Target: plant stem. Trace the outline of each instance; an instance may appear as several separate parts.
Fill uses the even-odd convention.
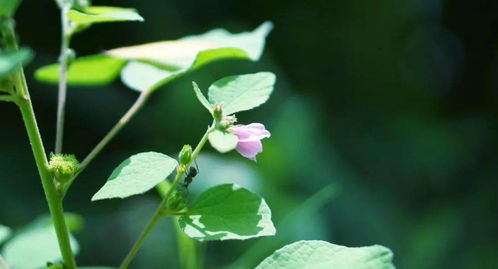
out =
[[[5,95],[0,95],[0,101],[10,102],[14,102],[16,101],[14,97],[13,96]]]
[[[85,158],[80,164],[80,168],[78,173],[81,173],[94,159],[103,149],[116,135],[130,120],[143,106],[149,97],[152,93],[152,91],[148,90],[146,91],[142,91],[141,93],[135,102],[116,124],[95,147]]]
[[[22,66],[20,65],[11,77],[17,92],[17,103],[20,109],[28,135],[42,184],[57,237],[60,249],[66,269],[76,269],[76,263],[71,248],[69,237],[69,233],[65,221],[61,198],[56,188],[50,171],[48,166],[48,162],[43,143],[38,127],[30,97],[24,73]],[[17,41],[14,30],[14,22],[11,20],[4,22],[3,35],[7,50],[18,51]]]
[[[163,215],[164,209],[166,205],[168,200],[173,192],[176,188],[185,173],[187,169],[196,158],[207,141],[209,133],[211,133],[214,129],[215,123],[209,127],[204,135],[201,139],[196,147],[192,153],[190,162],[183,167],[178,166],[176,176],[173,182],[162,200],[156,210],[153,216],[142,232],[137,240],[121,264],[120,269],[126,269],[130,264],[135,256],[142,245],[145,239],[155,225]]]
[[[67,91],[67,80],[68,58],[71,34],[70,31],[70,23],[65,13],[70,9],[72,4],[69,2],[64,4],[61,8],[61,22],[62,26],[61,43],[61,49],[59,57],[59,65],[60,63],[59,72],[58,97],[57,116],[56,134],[55,145],[55,153],[57,154],[62,152],[63,138],[64,130],[65,110]]]

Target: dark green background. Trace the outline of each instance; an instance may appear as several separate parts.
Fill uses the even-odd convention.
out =
[[[73,185],[66,202],[66,210],[80,214],[86,219],[85,228],[76,236],[83,247],[78,259],[81,264],[117,265],[151,214],[158,198],[154,192],[129,199],[91,203],[90,198],[104,182],[114,167],[131,154],[153,150],[175,155],[184,143],[196,144],[210,118],[192,94],[190,81],[195,80],[205,87],[225,75],[263,71],[276,72],[278,80],[275,92],[269,102],[256,110],[238,115],[242,123],[263,122],[274,135],[264,142],[265,150],[255,164],[233,153],[221,157],[226,168],[238,164],[256,174],[252,183],[272,208],[275,222],[281,223],[278,238],[265,240],[245,255],[239,265],[250,268],[279,246],[301,239],[321,239],[347,246],[381,244],[393,249],[398,268],[498,268],[497,144],[498,62],[498,1],[383,0],[371,1],[349,0],[267,1],[117,1],[94,1],[98,4],[136,7],[147,20],[143,23],[122,23],[95,26],[74,38],[73,47],[79,55],[93,54],[116,47],[198,34],[219,26],[234,32],[251,30],[267,19],[273,21],[276,27],[269,37],[264,55],[260,62],[227,61],[213,64],[168,85],[155,94],[148,104]],[[2,103],[0,107],[0,223],[19,228],[48,211],[19,113],[13,105]],[[23,2],[17,16],[17,26],[22,44],[35,49],[36,57],[26,70],[42,134],[48,149],[53,148],[55,121],[56,87],[35,82],[32,75],[35,68],[56,61],[59,43],[59,15],[54,3],[48,0]],[[137,95],[118,82],[102,88],[69,88],[65,150],[82,159],[124,112]],[[170,224],[165,220],[154,232],[137,258],[134,268],[174,268],[178,266]],[[233,241],[208,244],[205,267],[216,268],[232,264],[259,240]],[[292,214],[303,201],[330,184],[335,195],[324,205]],[[201,175],[211,168],[201,165]],[[205,151],[219,157],[211,148]]]

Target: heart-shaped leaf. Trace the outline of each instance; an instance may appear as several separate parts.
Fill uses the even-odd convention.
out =
[[[265,201],[259,196],[245,189],[233,184],[224,184],[209,189],[200,195],[184,215],[179,218],[179,223],[182,230],[190,237],[200,241],[236,239],[241,240],[257,237],[274,235],[276,231],[271,219],[271,212]]]
[[[115,198],[125,198],[134,195],[141,194],[149,190],[167,178],[171,174],[178,164],[176,160],[166,155],[155,152],[147,152],[134,155],[122,162],[113,172],[103,187],[92,197],[92,201]]]
[[[286,246],[276,251],[257,266],[256,269],[272,269],[276,268],[297,269],[305,268],[324,269],[334,268],[335,269],[394,269],[392,262],[393,255],[390,250],[382,246],[377,245],[365,247],[351,248],[333,244],[323,241],[311,240],[309,241],[299,241]]]
[[[229,115],[238,112],[252,109],[266,102],[273,90],[275,82],[275,74],[268,72],[260,72],[260,73],[241,75],[231,76],[223,78],[213,83],[208,90],[208,96],[210,104],[218,104],[222,106],[223,115]]]

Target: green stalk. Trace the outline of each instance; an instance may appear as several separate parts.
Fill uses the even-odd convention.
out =
[[[209,133],[210,133],[214,130],[215,123],[209,127],[204,135],[192,153],[190,162],[183,167],[179,166],[177,169],[177,173],[175,178],[173,182],[162,200],[156,210],[153,216],[142,232],[137,240],[121,264],[120,269],[125,269],[129,266],[148,235],[153,228],[164,214],[164,209],[166,205],[168,200],[173,192],[176,188],[185,173],[187,169],[196,158],[207,141]]]
[[[25,125],[43,187],[56,233],[60,249],[66,269],[76,269],[76,263],[71,248],[69,237],[69,233],[65,221],[61,198],[56,188],[50,171],[48,166],[48,162],[32,105],[23,69],[20,65],[12,76],[13,83],[17,92],[17,103],[20,109]],[[4,23],[3,34],[7,49],[14,51],[18,50],[13,24],[10,20]]]
[[[177,237],[178,252],[180,260],[181,268],[186,269],[202,269],[202,251],[203,247],[200,243],[193,239],[187,236],[181,229],[178,221],[180,217],[176,216],[172,218],[172,219]]]

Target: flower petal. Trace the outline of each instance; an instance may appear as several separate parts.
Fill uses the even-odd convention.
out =
[[[244,142],[257,141],[271,136],[270,132],[266,130],[264,125],[260,123],[252,123],[248,125],[239,125],[233,126],[228,130],[233,133],[239,138],[239,142]]]
[[[236,150],[243,156],[249,159],[256,161],[256,155],[262,151],[263,150],[262,143],[258,140],[254,141],[246,142],[239,142],[237,145]]]

